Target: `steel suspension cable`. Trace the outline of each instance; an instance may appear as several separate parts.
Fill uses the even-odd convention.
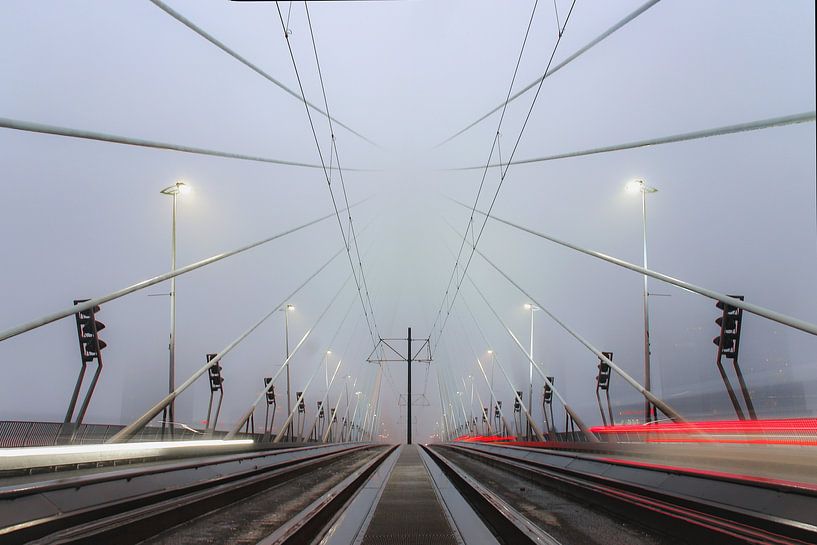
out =
[[[172,8],[164,2],[160,0],[149,0],[157,7],[235,59],[287,93],[300,101],[302,98],[297,93],[262,69],[238,53]],[[381,148],[379,145],[341,121],[334,119],[337,124],[368,143],[376,147]],[[321,110],[319,107],[311,103],[306,103],[309,107],[326,117],[331,121],[332,119],[328,111]],[[285,30],[287,26],[285,23]]]
[[[557,324],[598,357],[602,361],[609,365],[613,370],[657,408],[675,422],[684,422],[683,418],[675,409],[648,390],[605,355],[580,334],[564,322],[538,301],[500,268],[481,251],[477,248],[475,251],[493,268],[512,285],[535,304]],[[507,329],[522,352],[527,354],[529,360],[544,377],[544,373],[526,351],[513,333]],[[468,279],[477,292],[484,298],[482,292],[468,274]],[[501,320],[498,314],[494,315]],[[489,304],[486,298],[485,303]],[[454,228],[450,227],[456,232]]]
[[[345,280],[310,328],[305,333],[299,342],[284,363],[273,376],[272,378],[259,393],[249,408],[242,416],[226,436],[227,440],[233,438],[247,422],[259,403],[273,387],[275,381],[284,369],[289,365],[290,361],[309,337],[314,330],[320,323],[334,304],[351,278],[351,274]]]
[[[700,139],[791,125],[814,122],[817,112],[813,111],[799,113],[728,125],[713,128],[657,137],[611,145],[539,157],[506,162],[489,164],[488,168],[507,168],[511,165],[527,164],[545,162],[575,157],[579,157],[652,146]],[[441,169],[447,171],[454,171],[477,170],[485,168],[484,164],[470,166]]]
[[[498,111],[506,107],[507,103],[515,100],[526,93],[533,88],[543,80],[551,76],[563,68],[646,11],[650,8],[657,4],[659,0],[649,0],[632,12],[627,15],[605,31],[572,54],[564,60],[551,68],[546,70],[544,74],[513,95],[508,97],[505,102],[501,103],[477,119],[439,143],[433,149],[440,147],[458,137],[491,116]],[[559,27],[561,33],[564,27]]]
[[[145,426],[169,404],[210,368],[218,364],[222,358],[237,346],[253,332],[272,316],[313,279],[319,274],[336,258],[342,253],[342,249],[334,254],[279,303],[230,343],[190,377],[152,407],[139,418],[121,430],[106,442],[111,443],[117,443],[126,441]],[[297,351],[305,339],[302,339],[290,356],[278,370],[278,375],[285,368],[291,358]],[[274,380],[268,384],[273,385]]]
[[[688,291],[722,302],[730,306],[737,307],[754,314],[813,335],[817,335],[817,325],[782,313],[699,286],[650,269],[645,268],[628,262],[545,234],[487,213],[482,211],[477,212],[481,214],[503,224],[528,233],[581,253],[603,260],[618,266],[636,272],[641,275],[646,275]],[[457,204],[467,207],[468,206],[458,201],[454,200]],[[483,258],[487,259],[480,251],[476,250]]]
[[[53,135],[134,146],[225,158],[317,169],[324,168],[322,165],[258,156],[221,151],[198,147],[125,136],[95,131],[58,126],[15,119],[0,117],[0,128],[4,128],[28,132]],[[369,171],[353,168],[347,168],[347,171]]]
[[[227,252],[215,255],[205,259],[151,278],[102,296],[90,299],[86,302],[77,304],[34,320],[6,330],[0,333],[0,341],[10,338],[66,317],[89,309],[165,281],[257,247],[272,241],[278,239],[335,216],[334,212],[267,238]],[[351,206],[356,206],[366,201],[360,201]]]

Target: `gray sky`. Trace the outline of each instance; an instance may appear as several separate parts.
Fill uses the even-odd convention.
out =
[[[469,213],[444,199],[447,194],[472,204],[482,172],[445,172],[425,167],[485,164],[498,121],[495,115],[441,149],[427,150],[505,98],[533,2],[315,2],[310,10],[331,112],[390,151],[380,151],[339,127],[335,133],[343,167],[392,167],[380,172],[344,172],[350,200],[375,197],[354,211],[377,323],[383,336],[427,335],[441,300],[459,242],[443,219],[464,230]],[[0,330],[169,269],[170,202],[158,191],[181,177],[196,189],[180,203],[178,263],[185,264],[256,240],[332,211],[329,193],[321,171],[145,149],[0,129],[3,253]],[[630,261],[641,261],[640,199],[622,190],[627,180],[641,176],[661,191],[649,196],[651,268],[817,323],[815,173],[815,125],[807,124],[582,158],[511,167],[494,208],[497,215]],[[0,3],[0,116],[297,161],[319,162],[303,105],[144,0],[55,2],[11,1]],[[526,158],[813,110],[815,106],[815,37],[813,1],[663,1],[545,82],[515,157]],[[327,222],[178,279],[178,378],[182,380],[253,323],[343,245],[336,221]],[[639,379],[641,375],[641,277],[491,222],[479,246],[522,285]],[[105,366],[87,421],[127,423],[159,399],[166,387],[168,300],[141,292],[103,306]],[[653,282],[652,307],[654,388],[694,417],[700,391],[723,392],[713,361],[716,311],[711,301]],[[0,419],[62,419],[79,366],[73,320],[67,319],[0,344],[5,373],[0,388]],[[761,415],[817,413],[817,342],[809,336],[748,315],[741,350],[748,382],[765,401]],[[293,89],[297,85],[274,3],[173,0],[173,7]],[[374,370],[362,360],[372,351],[355,293],[348,287],[293,363],[293,391],[301,387],[327,347],[344,360],[343,370],[369,386]],[[283,355],[283,318],[278,314],[224,359],[225,393],[222,427],[237,420]],[[536,315],[536,353],[583,417],[596,424],[595,357],[540,313]],[[431,407],[417,410],[419,438],[429,437],[439,413],[436,366],[456,377],[475,373],[473,351],[483,355],[488,348],[458,303],[428,374],[418,364],[413,389],[427,394]],[[555,57],[559,62],[641,3],[578,0]],[[291,344],[307,330],[350,272],[343,255],[292,301]],[[475,255],[470,273],[524,344],[528,338],[526,299]],[[539,4],[517,79],[517,88],[541,75],[557,37],[552,5]],[[467,283],[462,292],[519,389],[527,390],[527,363]],[[303,3],[291,7],[292,45],[309,100],[322,103]],[[391,363],[383,382],[384,427],[395,437],[400,415],[395,399],[405,388],[404,366]],[[178,400],[177,419],[195,424],[206,416],[208,388],[201,380]],[[506,159],[532,99],[530,93],[510,105],[500,132]],[[775,411],[767,385],[802,385],[809,400]],[[615,376],[611,393],[620,406],[638,398]],[[486,208],[499,180],[490,169],[480,206]],[[321,145],[328,151],[329,134],[325,119],[314,117]],[[510,406],[512,396],[496,375],[498,395]],[[570,2],[557,1],[562,21]]]

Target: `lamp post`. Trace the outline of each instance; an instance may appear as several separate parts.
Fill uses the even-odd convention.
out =
[[[529,366],[529,395],[528,406],[530,411],[533,411],[533,406],[532,397],[533,387],[532,383],[533,377],[533,365],[532,361],[534,357],[534,312],[540,309],[531,303],[527,303],[524,306],[526,310],[530,310],[530,349],[529,353],[530,357]],[[530,437],[531,432],[530,423],[527,421],[526,430],[526,436]]]
[[[493,387],[494,363],[494,352],[491,348],[487,352],[491,357],[491,365],[490,388],[490,393],[489,397],[490,401],[489,406],[489,414],[493,414],[494,410]]]
[[[289,312],[294,311],[295,307],[293,304],[286,304],[284,308],[278,310],[284,312],[285,320],[285,330],[286,372],[287,405],[287,411],[292,411],[291,402],[290,370],[290,366],[288,360],[290,355],[289,348],[288,325],[288,316]],[[290,423],[285,432],[290,441],[292,440],[292,424]]]
[[[176,333],[176,277],[170,279],[170,320],[169,353],[168,393],[172,393],[175,389],[175,355]],[[172,221],[171,244],[171,270],[176,270],[176,227],[177,205],[178,196],[189,193],[191,188],[182,181],[178,181],[174,184],[163,189],[159,193],[172,197]],[[163,436],[167,421],[175,423],[175,399],[171,401],[165,409],[163,415],[162,434]],[[170,425],[169,431],[171,438],[173,435],[173,425]]]
[[[649,295],[648,288],[648,275],[643,275],[643,304],[644,326],[644,386],[646,390],[651,390],[651,367],[650,358],[651,354],[650,343],[649,306],[648,299]],[[647,248],[647,213],[646,194],[659,191],[655,188],[647,186],[643,179],[638,179],[630,182],[626,186],[628,191],[641,193],[642,206],[643,262],[643,268],[648,269]],[[649,401],[645,399],[645,423],[651,421],[653,416],[653,410]]]

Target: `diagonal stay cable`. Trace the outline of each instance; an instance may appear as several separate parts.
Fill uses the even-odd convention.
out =
[[[81,312],[159,283],[244,252],[278,239],[335,216],[333,212],[298,226],[276,234],[264,239],[227,252],[221,253],[140,282],[105,295],[90,299],[84,303],[80,303],[52,313],[27,323],[0,332],[0,341],[10,338],[77,313]],[[352,205],[355,206],[365,201],[361,201]]]
[[[172,8],[161,0],[149,0],[157,7],[235,59],[284,91],[298,100],[303,100],[297,93],[262,69],[238,53]],[[337,124],[368,143],[382,150],[381,146],[341,121],[334,119]],[[328,110],[324,111],[314,104],[307,102],[307,106],[311,108],[331,120]]]
[[[334,254],[279,303],[224,348],[212,359],[194,373],[185,381],[168,394],[141,416],[109,439],[107,443],[117,443],[126,441],[145,426],[167,406],[211,367],[218,364],[224,356],[232,350],[272,316],[312,280],[317,276],[336,258],[343,252],[342,248]],[[303,339],[278,371],[280,373],[303,342]],[[348,277],[341,289],[348,283]],[[340,290],[332,301],[338,297]]]
[[[177,144],[94,131],[59,126],[8,118],[0,117],[0,128],[43,134],[105,142],[126,145],[224,158],[317,169],[325,168],[322,165],[274,158],[229,152],[181,144]],[[375,170],[346,167],[347,171],[372,172]]]
[[[530,164],[606,153],[647,147],[664,144],[682,142],[778,127],[814,122],[817,116],[817,112],[815,110],[741,123],[639,140],[539,157],[515,160],[511,163],[503,162],[490,164],[488,168],[506,168],[511,165]],[[458,171],[483,169],[485,165],[473,165],[464,167],[456,167],[441,169],[443,171]]]
[[[659,2],[661,0],[649,0],[632,12],[627,15],[601,34],[586,44],[564,60],[556,65],[551,69],[546,69],[544,74],[507,99],[477,119],[439,143],[435,145],[433,149],[439,148],[466,132],[492,115],[507,105],[507,103],[515,100],[532,89],[543,80],[551,76],[585,53]],[[562,32],[564,27],[560,27]]]
[[[486,213],[478,210],[477,212],[498,222],[581,253],[603,260],[618,266],[656,279],[670,284],[682,289],[722,302],[730,306],[737,307],[754,314],[813,335],[817,335],[817,325],[752,303],[687,282],[656,271],[639,266],[617,258],[538,232],[532,229]],[[461,206],[468,207],[464,203],[451,199]],[[475,251],[481,255],[480,250]]]
[[[337,203],[331,186],[329,174],[323,156],[323,152],[321,148],[304,89],[303,85],[294,55],[286,25],[278,2],[276,2],[276,6],[292,64],[293,66],[310,127],[329,190],[333,206],[336,211],[336,216],[346,250],[353,277],[356,284],[373,345],[376,345],[376,341],[365,302],[362,295],[360,283],[351,257],[349,241],[344,231]]]
[[[510,167],[511,163],[523,136],[542,88],[544,77],[540,82],[529,108],[508,160],[505,170],[500,169],[500,180],[488,208],[488,214],[492,211]],[[487,215],[483,221],[476,239],[471,246],[471,251],[463,268],[462,274],[459,279],[445,318],[438,334],[438,341],[445,327],[451,308],[456,300],[457,295],[465,277],[478,245],[487,224]],[[549,68],[554,58],[574,9],[577,0],[573,0],[566,16],[564,24],[551,52],[545,73]],[[472,226],[473,218],[478,202],[475,201],[469,221],[469,226]],[[487,172],[490,161],[490,155],[482,176]],[[458,256],[454,269],[456,271],[461,256]],[[462,239],[461,251],[466,240],[467,236]]]
[[[499,274],[525,296],[558,325],[577,340],[581,344],[606,364],[647,400],[671,419],[676,422],[683,422],[683,418],[674,408],[648,390],[585,338],[550,311],[548,307],[542,304],[497,265],[480,250],[475,248],[475,252]],[[544,372],[539,368],[537,363],[524,348],[510,329],[506,328],[522,352],[526,354],[529,361],[539,370],[540,374],[544,377]],[[470,283],[486,302],[488,304],[487,299],[470,276],[466,274]],[[463,236],[449,223],[450,228],[459,236]],[[501,320],[498,314],[494,311],[496,317]]]

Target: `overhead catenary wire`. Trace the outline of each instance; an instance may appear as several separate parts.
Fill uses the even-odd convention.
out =
[[[513,86],[515,81],[532,25],[538,4],[538,0],[536,0],[531,11],[523,40],[517,59],[500,118],[491,146],[487,162],[489,163],[494,151],[499,143],[500,134],[509,98],[513,90]],[[456,277],[459,263],[465,244],[464,238],[458,250],[444,293],[443,298],[431,327],[430,334],[434,334],[435,328],[442,315],[453,283]],[[484,186],[488,171],[487,166],[483,171],[474,202],[474,209],[477,205]],[[466,235],[470,230],[473,234],[473,225],[474,215],[472,211],[466,230]],[[447,315],[443,319],[440,332],[435,343],[437,344],[447,321]],[[455,293],[451,295],[455,299],[459,286],[458,284]],[[453,299],[448,307],[448,313],[453,303]],[[461,280],[457,283],[461,285]]]
[[[331,185],[329,174],[324,160],[322,151],[306,96],[302,81],[290,40],[290,37],[278,2],[276,2],[276,9],[278,13],[287,47],[307,116],[310,127],[327,184],[334,209],[335,209],[338,223],[346,250],[351,270],[358,292],[372,341],[373,346],[377,346],[377,341],[365,302],[361,290],[361,286],[352,260],[349,241],[344,231],[337,203]],[[372,322],[374,318],[372,315]]]
[[[191,264],[176,269],[99,297],[92,298],[85,302],[76,304],[26,323],[8,329],[0,333],[0,341],[13,337],[74,314],[85,311],[94,307],[173,278],[252,249],[272,241],[283,237],[320,222],[336,215],[335,213],[330,213],[264,239],[227,252],[221,253]],[[359,201],[351,206],[356,206],[366,201]]]
[[[525,131],[540,93],[544,78],[539,83],[507,162],[505,170],[500,169],[500,179],[488,208],[489,213],[493,209],[506,176]],[[462,274],[459,278],[450,303],[437,337],[438,343],[450,315],[450,310],[455,302],[461,285],[466,275],[476,249],[487,224],[487,216],[481,225],[478,235],[471,245],[472,249],[463,267]],[[576,4],[576,0],[572,0],[571,4],[564,23],[552,50],[545,70],[546,74],[552,63]],[[462,239],[454,265],[448,287],[446,288],[442,305],[445,305],[453,277],[457,273],[465,243],[467,239],[468,229]],[[468,227],[473,230],[474,211],[477,207],[482,187],[481,183],[470,215]],[[493,145],[482,174],[483,183],[488,170],[493,150]],[[504,119],[504,108],[494,141],[496,143],[501,127],[502,119]],[[434,321],[433,330],[442,312],[443,306],[441,306]]]
[[[244,57],[174,9],[161,0],[150,0],[154,5],[232,57],[284,91],[298,100],[303,99],[298,94],[280,81]],[[381,148],[378,144],[341,121],[334,119],[335,123],[357,136],[366,142],[376,147]],[[333,120],[327,110],[325,111],[308,101],[307,106],[331,120]],[[285,32],[288,26],[284,24]]]
[[[645,12],[661,0],[649,0],[635,10],[631,12],[564,60],[550,68],[546,69],[543,75],[527,85],[519,91],[508,97],[505,102],[499,104],[477,119],[433,147],[435,149],[453,140],[488,118],[495,113],[506,107],[508,103],[513,101],[525,94],[546,78],[551,76],[569,64]],[[557,25],[560,35],[563,31],[563,27],[559,27],[558,14],[557,10]]]
[[[348,230],[351,235],[353,245],[357,259],[365,296],[368,303],[376,336],[380,339],[380,335],[375,317],[372,303],[357,239],[357,234],[349,206],[348,194],[346,188],[342,167],[340,161],[340,155],[337,146],[337,141],[332,122],[332,118],[328,116],[331,140],[330,144],[331,148],[334,152],[334,156],[338,167],[338,172],[347,213],[348,219]],[[321,67],[311,18],[307,1],[304,5],[320,83],[321,89],[326,111],[330,112],[323,74]],[[331,176],[332,172],[330,168],[329,175],[330,177],[329,184],[331,188]]]

